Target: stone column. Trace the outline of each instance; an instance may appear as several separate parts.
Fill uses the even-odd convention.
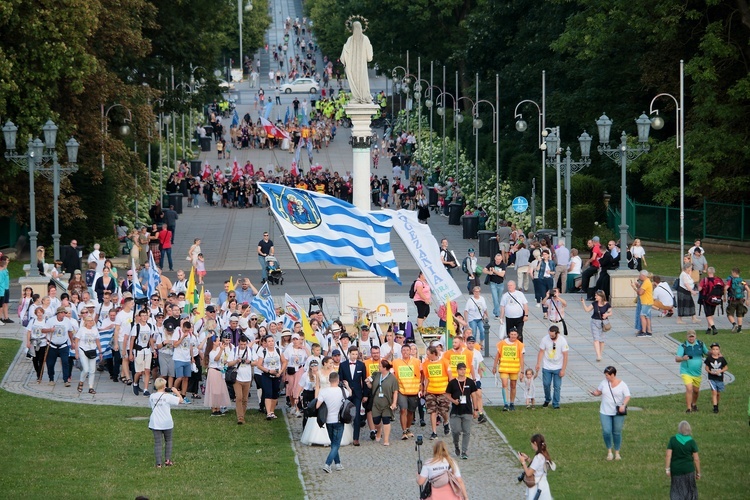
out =
[[[350,103],[345,108],[347,115],[352,121],[352,172],[353,176],[352,189],[352,197],[353,205],[363,212],[369,212],[371,208],[370,183],[370,152],[372,132],[370,126],[372,115],[379,111],[379,107],[374,104],[358,104]],[[373,309],[379,305],[385,303],[385,286],[386,278],[378,277],[368,271],[349,268],[347,272],[347,277],[339,279],[340,287],[340,314],[342,322],[351,324],[354,320],[350,307],[357,307],[360,297],[364,308]]]

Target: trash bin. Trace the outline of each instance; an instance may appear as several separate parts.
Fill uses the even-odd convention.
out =
[[[204,138],[200,138],[200,143],[201,151],[204,152],[210,152],[211,150],[211,138],[209,137],[202,137]]]
[[[189,195],[188,190],[188,184],[186,179],[182,179],[179,184],[179,192],[182,196],[186,197]]]
[[[309,304],[308,315],[310,315],[314,309],[316,312],[317,310],[321,310],[322,312],[323,308],[324,298],[322,297],[314,296],[309,299]]]
[[[548,247],[552,248],[552,244],[557,235],[557,230],[553,229],[540,229],[534,234],[537,240],[544,238],[548,243]]]
[[[491,239],[495,237],[495,232],[488,230],[479,230],[477,235],[478,243],[478,255],[481,257],[489,257],[495,254],[491,254],[491,247],[490,243]]]
[[[191,177],[193,177],[200,176],[201,166],[201,161],[199,160],[192,160],[190,161],[190,165]]]
[[[428,205],[431,207],[437,206],[438,198],[438,194],[434,187],[430,187],[428,193],[429,193],[428,198]]]
[[[162,196],[162,201],[161,199],[162,207],[163,209],[168,208],[169,208],[171,201],[170,203],[170,199],[169,194],[165,193]]]
[[[171,193],[167,196],[169,196],[169,205],[174,206],[174,210],[179,214],[182,214],[183,210],[182,209],[182,193],[178,192],[179,193]]]
[[[457,203],[451,203],[449,206],[450,211],[449,214],[449,225],[454,225],[456,226],[461,225],[461,219],[463,208],[461,204]]]
[[[477,235],[479,227],[479,217],[476,215],[465,215],[461,217],[463,229],[463,239],[477,239]]]

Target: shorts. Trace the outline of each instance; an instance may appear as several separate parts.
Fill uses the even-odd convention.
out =
[[[499,245],[499,251],[505,254],[509,252],[509,243],[505,242],[500,242]]]
[[[391,422],[391,417],[387,416],[373,416],[373,421],[374,425],[380,425],[382,419],[382,424],[385,425],[389,425]]]
[[[700,387],[701,383],[701,376],[694,376],[687,374],[680,374],[682,379],[685,386],[691,385],[695,387]]]
[[[10,300],[10,289],[7,289],[1,297],[0,295],[0,306],[4,305],[5,304],[9,304]]]
[[[445,394],[432,394],[428,393],[425,398],[425,406],[428,413],[437,413],[442,415],[446,415],[450,408],[450,402]]]
[[[480,380],[476,380],[475,383],[477,390],[481,390],[482,388],[482,384]]]
[[[399,408],[403,410],[405,409],[409,412],[414,413],[419,405],[419,397],[416,395],[405,395],[398,393],[398,404]]]
[[[708,304],[704,302],[702,305],[704,310],[705,314],[706,317],[710,317],[714,316],[715,312],[717,306]]]
[[[718,381],[710,380],[709,378],[709,384],[712,390],[712,391],[719,392],[723,392],[725,387],[723,381]]]
[[[146,370],[150,370],[151,368],[152,353],[150,349],[146,348],[134,352],[134,360],[135,372],[138,373],[144,372]]]
[[[159,368],[161,378],[162,377],[175,377],[175,367],[172,354],[167,354],[160,352],[158,356]]]
[[[417,309],[417,315],[418,319],[425,319],[429,315],[430,311],[430,306],[426,303],[420,300],[421,301],[415,301],[415,305]]]
[[[651,314],[653,306],[654,305],[641,305],[640,317],[641,316],[647,318],[651,318]]]
[[[499,375],[501,379],[509,379],[515,382],[518,378],[518,373],[510,373],[500,372]]]
[[[261,386],[264,399],[275,400],[279,398],[281,378],[279,377],[272,377],[266,373],[261,374]]]
[[[182,377],[189,378],[191,375],[191,363],[188,361],[174,361],[175,377],[178,378],[184,378]]]
[[[744,304],[743,300],[739,300],[731,299],[728,303],[726,310],[726,315],[731,316],[743,317],[748,313],[748,308]]]

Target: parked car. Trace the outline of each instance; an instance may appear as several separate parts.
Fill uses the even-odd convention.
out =
[[[235,86],[234,83],[227,82],[227,81],[223,79],[219,79],[218,82],[219,88],[223,91],[230,91],[235,90]]]
[[[306,93],[316,93],[320,90],[317,82],[311,78],[299,78],[289,83],[283,84],[280,88],[281,91],[288,94],[301,92]]]

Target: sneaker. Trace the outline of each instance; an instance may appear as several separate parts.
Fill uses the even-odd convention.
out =
[[[550,402],[551,401],[545,401],[542,406],[545,408],[549,406]]]
[[[332,471],[330,465],[326,464],[323,466],[323,470],[327,473],[331,473]]]
[[[465,452],[461,454],[461,459],[465,460],[469,459],[468,458],[467,452],[466,454]]]
[[[648,337],[652,337],[653,335],[653,333],[651,332],[645,332],[645,336]]]
[[[609,451],[606,459],[608,460],[606,461],[612,461],[614,458],[613,453],[610,451]]]
[[[445,424],[443,427],[444,433],[444,435],[449,435],[450,433],[450,428],[449,424]]]
[[[227,412],[228,410],[226,406],[221,406],[220,408],[220,412],[223,414]]]
[[[184,397],[183,399],[185,404],[191,404],[192,402],[189,397]]]
[[[713,409],[713,413],[719,413],[719,410],[718,405],[714,405]]]
[[[48,386],[54,386],[57,384],[52,380],[51,379],[48,383]]]
[[[340,463],[337,464],[336,463],[334,469],[337,471],[342,471],[344,470],[344,466]]]
[[[457,457],[460,457],[461,453],[459,448],[457,447],[459,446],[455,446],[454,449],[455,453]]]
[[[712,335],[718,335],[719,332],[718,331],[716,328],[714,328],[712,333],[714,334]]]
[[[510,405],[510,411],[515,411],[515,406],[512,402]]]
[[[151,393],[147,390],[144,390],[143,393],[143,395],[149,397]]]
[[[705,333],[707,334],[705,335],[710,335],[712,333],[712,329],[710,328],[708,328]]]
[[[698,409],[697,405],[692,405],[691,408],[692,412],[698,412]]]
[[[478,417],[478,423],[484,423],[488,420],[487,419],[484,413],[480,413]]]
[[[685,413],[689,414],[691,413],[691,409],[686,409]]]
[[[266,420],[268,421],[273,420],[273,416],[270,415],[272,414],[267,414],[266,416]]]
[[[430,440],[432,440],[437,439],[438,436],[437,435],[435,432],[432,432],[430,436]]]
[[[502,411],[507,412],[505,411],[509,411],[509,406],[506,404],[505,404]]]
[[[735,323],[733,323],[733,325],[731,329],[731,333],[736,333],[737,331],[737,324]]]
[[[219,411],[215,411],[211,413],[211,417],[216,417],[224,415]]]
[[[420,420],[420,427],[425,427],[426,425],[426,424],[425,420]]]
[[[647,337],[649,335],[646,333],[641,331],[637,333],[636,337],[639,338]]]
[[[5,324],[4,320],[0,319],[0,326],[4,325]]]
[[[738,325],[736,332],[736,333],[740,333],[742,330],[742,326],[740,326]]]
[[[536,305],[537,308],[540,308],[541,306],[540,302],[539,304],[538,302]]]
[[[1,320],[5,323],[3,324],[11,324],[15,323],[12,319],[8,318]]]
[[[140,388],[137,384],[133,384],[132,387],[134,395],[138,396],[139,394]]]
[[[376,431],[372,430],[370,432],[370,438],[373,442],[376,438]]]

